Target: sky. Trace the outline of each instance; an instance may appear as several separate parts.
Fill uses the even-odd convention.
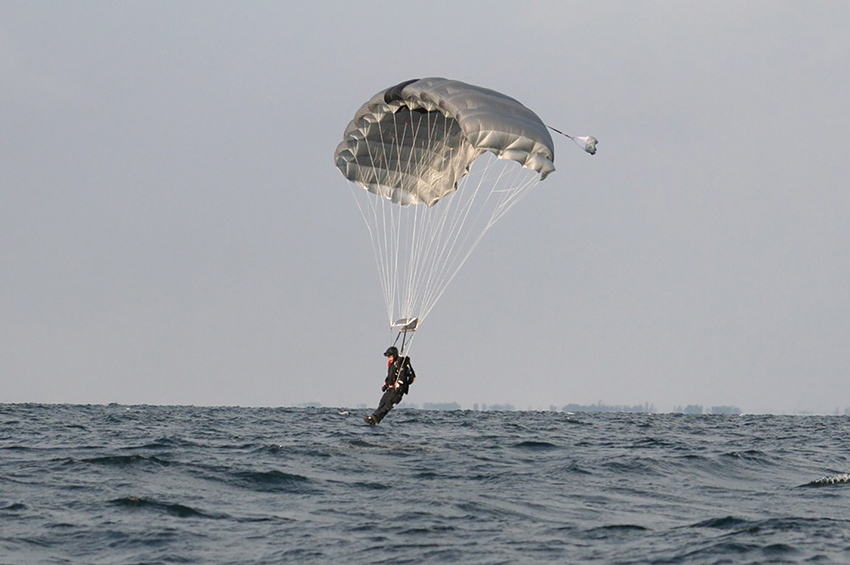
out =
[[[382,353],[392,340],[367,230],[332,155],[357,107],[378,91],[412,77],[443,76],[498,90],[516,98],[557,129],[599,138],[598,155],[589,156],[563,138],[556,139],[556,170],[488,233],[420,329],[411,355],[419,377],[405,403],[511,404],[522,410],[574,404],[652,404],[660,412],[686,405],[734,405],[749,413],[832,413],[850,407],[850,166],[846,147],[850,124],[850,4],[843,2],[701,2],[671,1],[517,2],[191,2],[36,2],[0,0],[0,402],[295,406],[309,403],[343,407],[377,404],[386,367]]]

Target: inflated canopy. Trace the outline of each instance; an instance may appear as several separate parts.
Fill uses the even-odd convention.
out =
[[[540,173],[541,180],[554,170],[554,151],[552,139],[546,127],[537,115],[514,99],[495,91],[444,78],[423,78],[404,82],[380,92],[362,106],[348,126],[334,156],[337,167],[347,179],[378,195],[400,205],[423,203],[430,206],[457,189],[458,181],[466,175],[472,162],[488,150],[502,159],[512,160]]]

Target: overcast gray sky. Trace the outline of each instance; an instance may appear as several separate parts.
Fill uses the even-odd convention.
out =
[[[366,228],[331,155],[358,106],[380,89],[414,77],[443,76],[499,90],[522,101],[551,126],[600,139],[598,155],[590,157],[564,139],[556,139],[556,170],[488,234],[420,330],[412,356],[419,376],[408,402],[509,403],[524,409],[571,403],[654,404],[660,411],[687,404],[734,404],[749,412],[832,411],[850,406],[850,167],[850,3],[844,2],[256,2],[0,2],[0,402],[129,403],[282,406],[314,401],[330,407],[377,403],[384,371],[382,352],[392,339]]]

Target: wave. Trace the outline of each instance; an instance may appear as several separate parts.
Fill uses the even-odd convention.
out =
[[[516,449],[520,449],[534,451],[546,451],[560,448],[558,446],[550,442],[542,441],[526,440],[510,446]]]
[[[736,451],[727,452],[722,455],[725,457],[735,459],[739,459],[747,461],[764,462],[769,462],[770,456],[762,451],[750,449],[752,450]]]
[[[223,514],[215,514],[201,511],[185,505],[176,503],[167,503],[145,498],[129,496],[108,501],[111,505],[124,508],[148,510],[164,513],[182,518],[210,518],[215,519],[228,517]]]
[[[831,475],[820,478],[799,486],[802,487],[821,487],[850,484],[850,473],[843,473],[841,474]]]
[[[201,447],[199,444],[188,440],[174,437],[161,437],[142,445],[133,445],[120,448],[125,450],[132,449],[152,449],[190,448]]]
[[[355,482],[350,485],[351,486],[358,489],[373,490],[388,490],[394,488],[393,486],[388,484],[377,482],[371,482],[362,481],[358,482]]]
[[[171,463],[167,460],[161,459],[154,456],[145,456],[134,454],[132,455],[122,455],[102,456],[98,457],[81,459],[80,462],[102,465],[126,466],[139,464],[150,463],[162,466],[169,466]],[[75,462],[75,459],[68,459],[69,462]]]
[[[597,539],[602,540],[609,539],[613,537],[620,537],[632,535],[640,535],[651,531],[649,528],[634,524],[611,524],[589,529],[584,532],[585,536],[590,539]]]
[[[724,516],[726,517],[715,518],[704,520],[691,525],[692,528],[709,528],[726,529],[735,528],[747,523],[747,520],[746,520],[732,516]]]
[[[314,481],[304,476],[276,470],[270,471],[243,471],[230,473],[229,481],[246,488],[257,491],[298,494],[311,494],[315,492]]]
[[[846,531],[847,521],[827,518],[780,517],[752,520],[734,516],[723,516],[694,523],[688,528],[707,528],[724,531],[719,537],[711,536],[707,539],[696,543],[694,548],[686,553],[677,555],[677,561],[692,562],[705,560],[731,562],[740,561],[745,553],[749,562],[784,562],[790,558],[796,561],[810,560],[801,558],[805,552],[802,549],[810,539],[827,539],[833,536],[836,531]],[[834,544],[827,542],[812,552],[812,561],[825,559],[832,562],[827,556],[831,551],[837,551],[836,556],[847,551],[842,543]]]
[[[689,528],[712,528],[728,530],[735,530],[742,533],[767,533],[773,531],[782,531],[797,532],[806,527],[826,526],[831,527],[837,524],[847,524],[849,520],[841,520],[829,518],[783,517],[778,517],[755,520],[751,520],[733,516],[726,516],[719,518],[710,519],[691,524]]]
[[[0,508],[0,511],[8,511],[10,512],[26,510],[27,506],[22,503],[13,503],[5,507]]]

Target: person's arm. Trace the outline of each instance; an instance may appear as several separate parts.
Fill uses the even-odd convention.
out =
[[[393,380],[392,377],[392,372],[391,368],[388,368],[388,373],[386,377],[382,386],[382,392],[385,392],[391,385]]]
[[[395,383],[397,379],[398,375],[398,362],[394,362],[394,363],[388,366],[387,376],[381,391],[385,391],[391,387],[395,387]]]

